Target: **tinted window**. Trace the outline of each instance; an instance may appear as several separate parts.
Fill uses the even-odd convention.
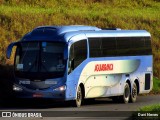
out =
[[[16,76],[20,77],[24,77],[32,79],[38,79],[42,80],[48,78],[58,77],[62,77],[64,74],[65,70],[66,62],[63,57],[64,52],[64,48],[65,44],[64,43],[56,42],[20,42],[17,48],[15,59],[15,72]]]
[[[132,51],[131,50],[132,43],[131,39],[130,39],[126,37],[118,37],[120,38],[116,38],[117,46],[117,56],[120,56],[131,55]]]
[[[99,38],[89,38],[89,45],[90,57],[101,57],[102,55],[101,47],[102,47],[101,39]]]
[[[144,38],[142,37],[131,37],[130,39],[131,43],[130,41],[131,47],[130,49],[131,51],[130,55],[136,56],[137,55],[144,55],[145,53],[145,49]]]
[[[75,68],[84,61],[87,57],[87,41],[85,40],[80,40],[82,41],[78,41],[71,45],[70,51],[70,55],[69,60],[71,61],[72,60],[74,65],[72,66]]]
[[[149,38],[150,37],[118,37],[120,38],[116,38],[117,42],[117,56],[133,56],[142,55],[146,55],[151,54],[151,44],[150,44],[151,42]]]
[[[75,68],[84,61],[87,57],[87,41],[86,40],[83,40],[79,41],[75,43],[74,44],[74,66]]]
[[[148,55],[151,55],[152,54],[151,43],[151,39],[152,38],[148,37],[143,38],[145,39],[145,45],[146,53],[144,54]]]
[[[103,57],[110,56],[115,56],[116,54],[116,42],[115,38],[103,38],[101,39],[102,41],[102,55]]]
[[[115,56],[116,54],[116,43],[115,38],[89,38],[89,46],[90,50],[89,48],[90,53],[90,57],[102,57],[111,56]]]
[[[99,57],[116,56],[131,56],[144,55],[148,55],[152,54],[151,46],[151,42],[150,37],[123,37],[111,38],[107,37],[109,38],[89,38],[89,47],[90,57]]]

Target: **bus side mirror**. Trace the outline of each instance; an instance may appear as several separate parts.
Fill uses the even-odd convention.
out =
[[[11,59],[10,58],[12,51],[13,47],[17,45],[17,42],[14,42],[10,44],[9,45],[7,48],[6,55],[7,59]]]

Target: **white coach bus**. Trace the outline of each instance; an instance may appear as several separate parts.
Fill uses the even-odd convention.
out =
[[[8,46],[7,53],[7,58],[10,58],[11,53],[13,46],[16,46],[16,50],[14,66],[14,82],[13,89],[17,98],[51,98],[57,100],[61,99],[66,101],[71,100],[75,106],[80,107],[83,100],[86,99],[93,98],[110,97],[114,100],[123,101],[124,103],[135,102],[138,94],[147,93],[151,91],[153,84],[152,58],[151,41],[150,33],[144,30],[131,30],[109,29],[102,29],[90,26],[41,26],[23,36],[20,41],[12,43]]]

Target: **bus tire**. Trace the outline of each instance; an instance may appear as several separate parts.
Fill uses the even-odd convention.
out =
[[[132,91],[130,97],[130,102],[132,103],[136,102],[137,96],[137,87],[136,83],[133,83]]]
[[[82,95],[82,91],[80,86],[79,85],[76,93],[76,98],[73,102],[73,106],[76,107],[80,107],[82,103],[83,98]]]
[[[124,92],[122,96],[121,97],[121,101],[126,104],[129,102],[130,96],[130,88],[128,83],[125,83]]]

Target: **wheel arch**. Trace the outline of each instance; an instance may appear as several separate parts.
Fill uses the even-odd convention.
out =
[[[137,94],[139,94],[140,90],[139,82],[138,79],[135,79],[134,83],[136,84],[137,88]]]
[[[82,95],[82,99],[86,98],[85,97],[85,88],[83,83],[80,83],[79,85],[81,89]]]
[[[131,82],[128,78],[126,81],[126,84],[127,82],[130,88],[130,93],[131,91]]]

